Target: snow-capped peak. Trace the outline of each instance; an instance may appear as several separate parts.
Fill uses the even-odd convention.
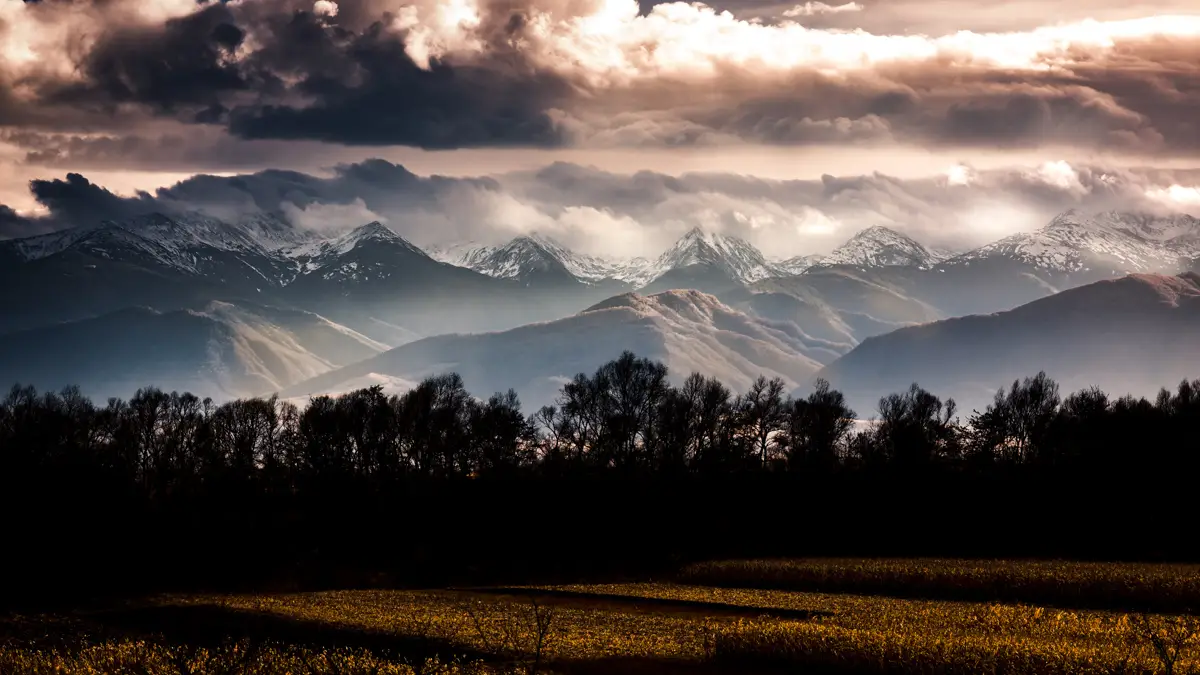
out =
[[[291,258],[304,261],[307,269],[313,269],[319,259],[326,259],[346,254],[364,244],[375,243],[400,247],[424,257],[429,257],[426,252],[377,221],[374,221],[335,238],[310,243],[285,249],[284,254]]]
[[[872,226],[857,233],[850,240],[819,260],[821,266],[843,265],[868,268],[899,266],[926,268],[937,262],[937,256],[924,246],[910,237],[894,230],[883,226]]]
[[[1161,215],[1131,212],[1107,211],[1095,215],[1092,220],[1098,224],[1140,238],[1154,241],[1169,242],[1194,239],[1200,236],[1200,219],[1184,214]]]
[[[205,246],[224,251],[263,253],[266,249],[256,239],[243,229],[201,214],[194,213],[171,216],[157,212],[138,216],[119,222],[103,221],[102,226],[120,227],[175,252],[201,246]]]
[[[372,221],[353,230],[338,238],[344,242],[352,242],[355,244],[365,241],[375,240],[380,241],[386,241],[396,243],[402,242],[407,243],[405,239],[388,228],[379,221]]]
[[[556,272],[569,275],[586,285],[608,280],[629,282],[630,278],[638,276],[647,263],[644,259],[622,260],[582,254],[571,250],[551,237],[537,232],[516,237],[501,246],[482,246],[472,242],[429,248],[429,255],[435,259],[471,269],[493,277],[529,281],[533,276]]]
[[[1015,234],[950,260],[954,264],[968,264],[972,261],[993,258],[1005,258],[1046,269],[1069,272],[1098,267],[1124,272],[1177,271],[1184,261],[1200,257],[1200,220],[1185,215],[1163,216],[1151,214],[1112,211],[1091,215],[1072,209],[1059,214],[1043,227],[1035,231]]]
[[[706,231],[697,227],[689,231],[657,259],[648,271],[654,274],[647,281],[652,280],[671,270],[697,265],[703,265],[719,267],[733,278],[748,284],[774,275],[775,271],[758,249],[741,238]]]
[[[294,226],[282,216],[276,213],[258,213],[245,216],[236,221],[237,226],[243,229],[260,243],[266,250],[275,251],[297,245],[316,241],[322,238],[318,233]]]
[[[460,258],[460,264],[493,277],[526,281],[530,281],[532,277],[550,274],[571,275],[565,263],[574,254],[552,242],[532,235],[516,237],[503,246],[493,247],[482,247],[465,251]]]
[[[562,269],[581,282],[590,284],[608,280],[622,282],[639,289],[671,270],[696,265],[718,266],[733,278],[747,283],[772,276],[777,273],[760,251],[742,239],[693,228],[682,236],[670,249],[653,259],[642,258],[614,259],[574,252],[550,237],[537,232],[519,236],[501,246],[474,246],[461,244],[430,249],[431,257],[499,278],[524,279],[534,273]]]

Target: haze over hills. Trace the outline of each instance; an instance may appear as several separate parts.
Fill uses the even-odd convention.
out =
[[[98,316],[130,306],[146,306],[162,311],[199,308],[214,300],[276,305],[319,312],[387,344],[396,344],[416,336],[450,331],[499,329],[572,313],[610,294],[606,289],[546,289],[543,293],[524,288],[512,280],[494,278],[436,260],[378,222],[372,223],[327,240],[299,232],[288,242],[276,231],[269,238],[270,247],[254,237],[262,222],[244,228],[201,217],[178,218],[157,214],[120,223],[110,223],[31,238],[0,242],[0,259],[9,261],[0,270],[0,331],[12,331]],[[21,290],[29,287],[40,289],[36,296]]]
[[[63,332],[86,331],[89,322],[196,323],[185,310],[208,316],[214,303],[311,313],[389,348],[447,333],[503,332],[529,325],[531,344],[553,353],[556,320],[588,323],[609,298],[633,290],[656,299],[642,314],[665,317],[663,290],[692,289],[714,294],[721,309],[691,314],[713,319],[734,313],[762,326],[792,326],[799,342],[782,341],[771,349],[792,352],[801,363],[825,364],[868,339],[900,328],[960,316],[1008,310],[1071,288],[1137,271],[1179,272],[1200,265],[1200,221],[1186,216],[1165,217],[1111,212],[1088,216],[1069,210],[1037,231],[1016,235],[950,258],[884,226],[864,229],[828,255],[774,262],[743,239],[693,228],[660,255],[619,261],[576,253],[542,234],[519,237],[502,246],[437,249],[430,254],[377,221],[330,236],[293,227],[281,218],[261,216],[234,224],[198,214],[158,214],[0,243],[0,333],[58,326]],[[628,321],[595,333],[606,337],[597,352],[620,351],[640,344]],[[727,354],[714,354],[715,371],[743,374]],[[310,376],[339,363],[321,356],[325,364],[284,369]],[[406,356],[399,377],[410,378],[420,372],[416,358]],[[169,319],[120,313],[132,307],[147,307]],[[451,336],[445,344],[472,344],[480,336]],[[276,373],[263,380],[284,384],[291,377]],[[518,361],[516,344],[500,350]],[[27,340],[28,350],[45,352],[48,348]],[[442,352],[427,345],[408,354]],[[301,351],[314,351],[298,335]],[[625,318],[635,310],[604,315]]]
[[[863,271],[845,268],[817,269],[803,275],[765,279],[742,289],[726,293],[721,296],[725,302],[740,309],[771,320],[793,322],[815,335],[853,346],[866,337],[888,332],[900,327],[945,318],[945,314],[935,307],[909,295],[907,291]]]
[[[111,397],[128,397],[141,387],[155,385],[221,400],[278,389],[346,364],[357,362],[386,350],[387,346],[311,313],[250,305],[241,306],[214,301],[202,310],[160,312],[145,308],[130,308],[83,321],[0,335],[0,381],[35,385],[40,390],[56,390],[69,385],[78,385],[83,393],[101,401]]]
[[[783,377],[792,386],[802,383],[847,346],[810,336],[794,324],[757,318],[728,307],[712,296],[696,291],[670,291],[648,296],[623,293],[571,317],[519,327],[508,331],[470,335],[447,335],[423,339],[285,389],[281,395],[291,397],[344,390],[347,382],[393,379],[413,381],[444,372],[459,372],[469,390],[479,397],[514,387],[529,410],[552,402],[563,382],[582,372],[589,372],[626,350],[667,363],[676,379],[696,371],[717,377],[732,387],[743,388],[760,374]]]
[[[917,383],[939,395],[955,397],[966,411],[986,405],[998,387],[1043,370],[1060,382],[1065,393],[1095,385],[1112,395],[1153,395],[1159,386],[1200,375],[1200,276],[1192,272],[1177,276],[1139,274],[1087,284],[1001,313],[960,317],[904,328],[868,339],[821,371],[821,375],[848,394],[859,413],[875,410],[879,397]]]

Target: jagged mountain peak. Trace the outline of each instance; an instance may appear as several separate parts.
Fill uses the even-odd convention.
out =
[[[404,248],[423,257],[428,257],[425,251],[414,245],[406,239],[378,221],[372,221],[353,230],[331,241],[332,248],[341,253],[346,253],[362,245],[369,243],[380,243]]]
[[[885,226],[877,225],[860,231],[828,255],[821,258],[818,262],[823,266],[843,265],[869,268],[898,266],[924,268],[930,267],[938,261],[938,256],[916,240],[894,229]]]
[[[1184,266],[1186,261],[1200,257],[1200,221],[1187,215],[1162,215],[1147,213],[1110,211],[1089,215],[1077,209],[1070,209],[1057,215],[1046,225],[1034,231],[1014,234],[953,259],[951,264],[968,264],[974,261],[993,259],[1006,259],[1044,269],[1071,272],[1093,269],[1110,269],[1115,272],[1175,272]]]
[[[322,268],[338,267],[341,274],[350,276],[361,275],[358,264],[352,261],[347,262],[342,259],[352,253],[375,249],[384,250],[396,250],[426,258],[431,257],[424,250],[416,246],[378,221],[373,221],[335,238],[304,244],[286,249],[283,253],[288,257],[299,262],[301,273],[309,273]],[[333,275],[334,271],[326,269],[326,276]]]
[[[695,226],[683,235],[675,244],[661,255],[649,268],[649,280],[655,280],[672,271],[695,267],[710,267],[720,271],[732,279],[742,283],[751,283],[771,276],[776,273],[761,251],[740,237],[711,232]]]
[[[356,228],[349,232],[346,236],[353,237],[360,240],[366,238],[375,237],[387,239],[403,239],[379,221],[373,221]]]
[[[593,284],[605,281],[632,282],[646,265],[644,260],[616,260],[574,252],[554,238],[541,232],[534,231],[515,237],[503,245],[479,246],[463,244],[435,248],[430,251],[436,259],[473,270],[489,276],[526,282],[559,282]]]

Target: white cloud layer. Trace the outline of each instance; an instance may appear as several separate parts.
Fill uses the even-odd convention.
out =
[[[805,2],[804,4],[796,5],[790,9],[783,11],[781,15],[788,18],[801,17],[808,17],[826,14],[837,14],[851,12],[861,12],[864,8],[860,3],[853,2],[837,5],[830,5],[823,2]]]

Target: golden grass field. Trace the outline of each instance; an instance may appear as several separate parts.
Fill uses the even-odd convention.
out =
[[[1078,562],[910,559],[818,559],[810,560],[741,560],[700,563],[685,567],[677,577],[680,582],[708,586],[853,593],[902,597],[1019,602],[1067,607],[1200,613],[1200,565],[1142,564]]]
[[[0,647],[0,673],[114,673],[206,675],[276,673],[363,675],[379,673],[720,673],[791,672],[850,673],[1200,673],[1200,622],[1190,616],[948,600],[698,585],[694,568],[680,576],[690,584],[658,583],[416,591],[348,591],[298,594],[164,597],[149,606],[75,615],[69,620],[85,628],[68,642],[27,639]],[[1146,566],[1107,567],[1009,562],[1020,576],[1046,570],[1044,583],[1098,588],[1086,575],[1127,575],[1134,596],[1140,579],[1163,579],[1186,568]],[[793,569],[845,569],[860,575],[874,564],[877,575],[890,575],[906,561],[792,561]],[[975,564],[907,560],[908,569],[966,569]],[[1005,573],[998,562],[977,565],[991,574]],[[744,562],[728,568],[746,574]]]

